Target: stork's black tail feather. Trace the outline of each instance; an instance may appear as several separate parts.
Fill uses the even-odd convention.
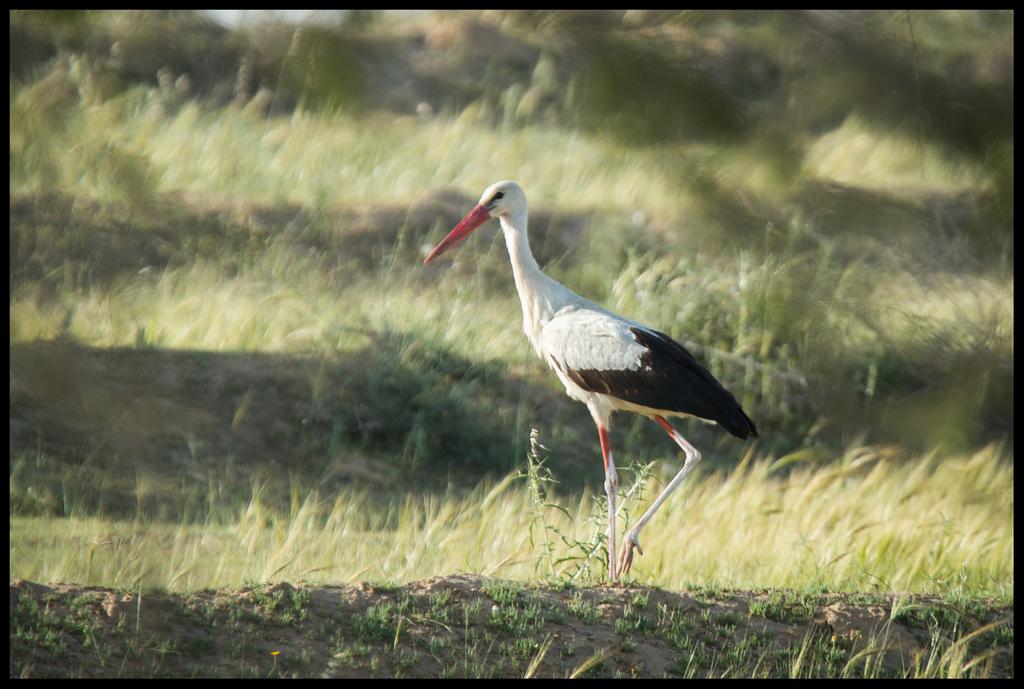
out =
[[[734,400],[736,412],[731,424],[728,426],[719,421],[719,424],[735,436],[742,439],[749,437],[758,438],[759,434],[755,424],[744,411],[740,405]]]
[[[741,439],[759,436],[756,426],[732,394],[680,344],[667,335],[658,331],[632,327],[631,331],[640,343],[648,349],[650,360],[645,362],[652,372],[656,372],[670,384],[653,386],[646,392],[650,395],[653,391],[657,399],[649,398],[640,403],[656,408],[673,410],[716,422],[731,434]]]

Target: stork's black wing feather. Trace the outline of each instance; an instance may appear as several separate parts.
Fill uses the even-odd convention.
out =
[[[623,370],[567,370],[567,375],[577,384],[588,391],[604,393],[632,403],[656,409],[680,412],[716,422],[737,438],[758,437],[756,426],[733,396],[680,344],[662,332],[630,326],[629,330],[646,351],[642,354],[639,368]]]

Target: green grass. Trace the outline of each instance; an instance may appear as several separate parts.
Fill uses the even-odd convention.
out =
[[[785,591],[770,590],[765,601],[758,599],[749,601],[749,614],[786,622],[796,622],[807,623],[811,621],[817,602],[817,596],[807,594],[803,595],[793,596]]]
[[[594,603],[587,600],[581,592],[577,591],[573,594],[567,609],[575,616],[585,623],[593,623],[601,619],[601,614]]]
[[[616,616],[614,627],[616,634],[627,636],[634,634],[648,634],[653,630],[654,624],[645,613],[648,603],[648,595],[643,593],[637,593],[623,608],[620,614]]]

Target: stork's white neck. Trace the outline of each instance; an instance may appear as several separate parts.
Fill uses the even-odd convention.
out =
[[[500,224],[503,230],[523,313],[523,326],[525,334],[540,355],[540,333],[543,327],[560,308],[580,298],[570,290],[544,274],[540,269],[530,249],[527,234],[528,211],[525,206],[509,214],[500,217]]]

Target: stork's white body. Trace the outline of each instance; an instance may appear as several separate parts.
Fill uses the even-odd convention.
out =
[[[722,421],[735,436],[756,435],[756,428],[729,393],[679,345],[664,334],[613,313],[580,296],[543,273],[531,253],[527,236],[528,210],[524,192],[515,182],[497,182],[485,191],[478,206],[427,256],[426,263],[462,239],[489,217],[497,216],[503,231],[522,308],[524,332],[538,355],[549,365],[562,382],[569,397],[586,404],[598,428],[605,463],[609,518],[609,571],[613,581],[630,569],[633,548],[639,550],[638,533],[699,460],[701,455],[664,418],[692,414],[708,421]],[[687,455],[684,466],[630,532],[617,568],[615,561],[615,523],[618,482],[608,434],[613,413],[619,410],[639,413],[657,421]]]

